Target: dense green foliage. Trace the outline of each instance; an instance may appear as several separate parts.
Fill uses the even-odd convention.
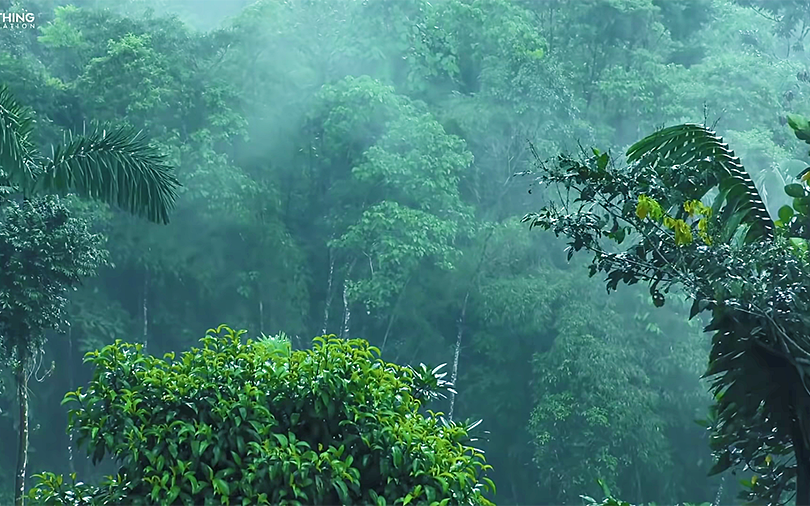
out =
[[[144,354],[142,345],[117,342],[86,356],[95,373],[87,389],[68,393],[64,401],[73,405],[70,422],[95,462],[110,454],[120,466],[117,475],[96,487],[65,482],[62,476],[46,474],[29,496],[38,504],[173,504],[410,504],[491,504],[480,495],[487,485],[479,484],[479,474],[489,468],[478,451],[466,444],[469,440],[465,426],[448,423],[435,414],[423,415],[418,410],[433,392],[416,371],[377,359],[379,351],[362,340],[341,340],[326,336],[316,339],[312,350],[292,351],[286,337],[241,341],[241,334],[221,325],[202,340],[203,345],[177,357],[169,353],[163,360]]]
[[[28,370],[41,351],[45,331],[59,327],[65,320],[66,292],[79,284],[82,278],[93,274],[103,259],[99,235],[90,233],[84,221],[71,218],[66,208],[48,197],[48,193],[69,193],[115,205],[133,214],[143,216],[154,222],[169,223],[168,213],[174,204],[178,184],[164,158],[137,133],[119,127],[110,130],[95,128],[91,133],[75,137],[52,148],[50,157],[43,156],[34,145],[32,134],[35,121],[32,111],[18,102],[5,86],[0,86],[0,206],[3,243],[0,267],[4,278],[0,290],[2,314],[0,329],[0,346],[7,360],[13,356],[19,415],[17,466],[15,474],[15,505],[22,506],[26,480],[29,443]]]
[[[701,380],[713,342],[701,330],[709,319],[686,321],[692,301],[659,283],[663,308],[637,285],[608,297],[575,256],[568,264],[564,244],[550,233],[528,233],[518,218],[558,196],[557,190],[511,176],[533,169],[533,148],[542,159],[583,146],[611,147],[618,153],[663,125],[710,124],[742,160],[762,205],[737,204],[758,215],[766,208],[778,243],[784,222],[795,237],[803,237],[802,204],[782,191],[806,165],[806,148],[791,132],[789,121],[810,116],[806,2],[733,0],[402,0],[219,1],[179,0],[0,0],[0,12],[34,12],[36,27],[0,27],[0,80],[20,103],[32,106],[31,146],[48,158],[51,145],[72,143],[62,132],[93,133],[93,120],[140,132],[181,182],[169,225],[158,227],[108,206],[62,198],[76,224],[104,239],[110,263],[65,296],[65,326],[46,333],[47,343],[27,370],[31,378],[31,470],[70,475],[95,486],[118,469],[108,458],[96,464],[75,451],[76,430],[65,433],[64,393],[92,380],[93,371],[80,357],[120,340],[140,342],[145,356],[190,349],[214,320],[263,333],[287,332],[296,351],[309,347],[303,336],[333,334],[377,345],[388,364],[446,363],[457,393],[433,402],[452,419],[484,419],[481,442],[498,489],[486,498],[504,504],[580,504],[580,495],[600,496],[599,477],[615,495],[633,503],[731,502],[753,472],[706,477],[713,464],[707,429],[692,422],[704,418],[713,398]],[[12,363],[0,373],[0,501],[5,504],[13,482],[14,436],[18,428]],[[670,245],[673,253],[702,245],[701,229],[691,228],[691,246]],[[610,223],[607,231],[633,242],[635,237]],[[37,367],[41,360],[56,365],[47,379]],[[651,191],[645,195],[662,203],[665,195]]]
[[[639,141],[628,149],[628,166],[614,166],[607,154],[594,150],[594,156],[581,163],[561,155],[552,165],[541,164],[540,181],[561,186],[583,204],[577,212],[569,213],[570,200],[527,215],[523,221],[568,237],[570,253],[584,249],[595,254],[589,273],[606,272],[608,291],[617,289],[618,283],[648,282],[653,303],[661,308],[671,287],[680,284],[693,299],[690,317],[709,309],[713,318],[705,330],[714,333],[707,372],[716,402],[705,425],[712,431],[711,446],[719,458],[711,473],[716,474],[736,465],[756,472],[752,479],[744,481],[746,499],[760,499],[777,505],[793,490],[798,505],[810,504],[810,424],[810,392],[805,381],[810,345],[806,338],[808,298],[804,281],[810,274],[807,239],[802,236],[807,225],[810,194],[803,184],[793,183],[784,187],[794,203],[780,208],[776,229],[759,193],[739,159],[714,133],[703,126],[686,124],[663,129]],[[789,121],[797,137],[810,144],[810,129],[802,116],[792,116]],[[710,190],[717,190],[711,207],[700,202]],[[633,238],[617,252],[605,242],[624,243],[627,236]]]
[[[65,206],[52,196],[30,201],[5,203],[0,209],[0,263],[3,288],[0,292],[0,333],[3,337],[2,350],[7,356],[19,347],[33,352],[41,348],[44,331],[64,323],[63,311],[68,303],[67,297],[69,290],[79,285],[82,276],[92,275],[104,260],[100,236],[89,231],[85,222],[71,216]]]

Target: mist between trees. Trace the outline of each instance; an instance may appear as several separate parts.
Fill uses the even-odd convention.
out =
[[[591,504],[740,504],[745,500],[810,505],[806,306],[807,245],[810,60],[803,47],[810,29],[810,9],[800,0],[366,0],[74,0],[0,0],[0,408],[0,503],[59,504]],[[35,23],[3,27],[7,13]]]

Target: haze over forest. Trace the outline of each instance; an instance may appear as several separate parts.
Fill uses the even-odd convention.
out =
[[[714,400],[706,374],[712,343],[708,313],[689,319],[693,299],[675,288],[660,308],[646,282],[606,292],[604,274],[588,275],[591,254],[568,255],[569,239],[520,221],[563,195],[555,187],[534,182],[541,161],[554,162],[561,153],[580,160],[610,152],[612,163],[623,164],[630,145],[663,127],[691,123],[709,126],[739,155],[771,217],[794,200],[782,190],[808,165],[807,147],[788,124],[788,115],[810,117],[810,3],[805,0],[161,0],[0,0],[0,13],[34,13],[32,26],[0,22],[0,85],[35,118],[29,140],[49,160],[52,147],[99,127],[137,130],[179,182],[167,225],[95,200],[70,194],[48,202],[65,207],[77,229],[92,231],[93,253],[77,280],[31,298],[64,301],[62,309],[42,316],[42,338],[31,342],[27,369],[29,434],[26,490],[37,485],[32,475],[48,470],[96,484],[119,468],[109,456],[96,466],[70,430],[64,395],[93,381],[94,368],[82,357],[117,341],[143,344],[143,351],[157,358],[198,348],[207,330],[224,323],[254,339],[275,335],[296,351],[312,349],[316,335],[367,340],[386,362],[430,369],[441,364],[455,387],[426,406],[457,422],[483,421],[470,430],[492,469],[482,473],[498,487],[483,494],[495,504],[580,505],[584,494],[602,502],[601,479],[613,496],[634,504],[742,504],[737,495],[756,486],[755,472],[741,465],[709,477],[715,461],[704,420]],[[0,481],[0,504],[13,504],[20,429],[19,380],[9,308],[19,280],[50,274],[12,270],[14,254],[26,245],[45,254],[72,242],[69,235],[39,241],[37,220],[13,219],[10,210],[29,197],[7,167],[14,154],[0,138]]]

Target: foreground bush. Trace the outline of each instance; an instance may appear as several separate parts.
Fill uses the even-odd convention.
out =
[[[177,361],[172,353],[160,359],[143,354],[142,345],[119,342],[85,356],[96,369],[88,389],[67,393],[65,401],[79,405],[70,411],[70,422],[96,463],[109,453],[120,465],[119,474],[94,487],[48,473],[37,475],[39,483],[28,495],[37,504],[404,504],[491,504],[481,493],[494,487],[489,479],[478,476],[489,468],[480,452],[467,445],[467,428],[418,412],[423,401],[435,394],[436,377],[376,359],[377,350],[364,341],[316,338],[314,349],[292,352],[287,341],[265,340],[241,342],[241,335],[222,325],[202,339],[203,347],[182,354]]]

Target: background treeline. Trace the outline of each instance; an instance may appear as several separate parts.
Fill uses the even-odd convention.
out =
[[[804,50],[810,13],[802,1],[642,0],[366,0],[209,1],[193,0],[30,0],[23,2],[0,0],[0,12],[36,12],[38,29],[0,29],[0,81],[36,111],[41,145],[60,141],[64,129],[80,132],[94,119],[141,128],[170,158],[183,185],[170,226],[158,227],[95,204],[75,203],[75,211],[106,236],[112,264],[71,296],[69,330],[51,336],[32,383],[31,470],[75,471],[89,481],[112,469],[96,468],[72,450],[61,396],[89,379],[82,354],[118,339],[142,342],[155,354],[192,347],[208,328],[223,322],[258,334],[285,331],[299,349],[324,332],[363,338],[382,349],[384,359],[405,364],[449,362],[460,393],[444,407],[455,418],[483,418],[487,433],[483,442],[502,504],[572,504],[584,493],[598,495],[597,476],[626,501],[668,503],[714,501],[723,479],[705,477],[712,464],[704,429],[696,424],[711,400],[699,378],[706,368],[708,342],[699,321],[686,322],[688,300],[655,310],[643,288],[607,297],[601,282],[567,259],[563,241],[519,225],[519,217],[542,204],[544,188],[529,188],[530,178],[509,178],[532,167],[531,141],[542,158],[592,145],[620,150],[664,123],[713,122],[746,163],[772,211],[780,207],[781,186],[802,167],[803,148],[785,125],[787,112],[810,114],[810,60]],[[10,369],[4,369],[6,389],[0,395],[0,488],[8,495],[13,480],[16,415]],[[726,479],[720,498],[733,499],[737,480]]]

